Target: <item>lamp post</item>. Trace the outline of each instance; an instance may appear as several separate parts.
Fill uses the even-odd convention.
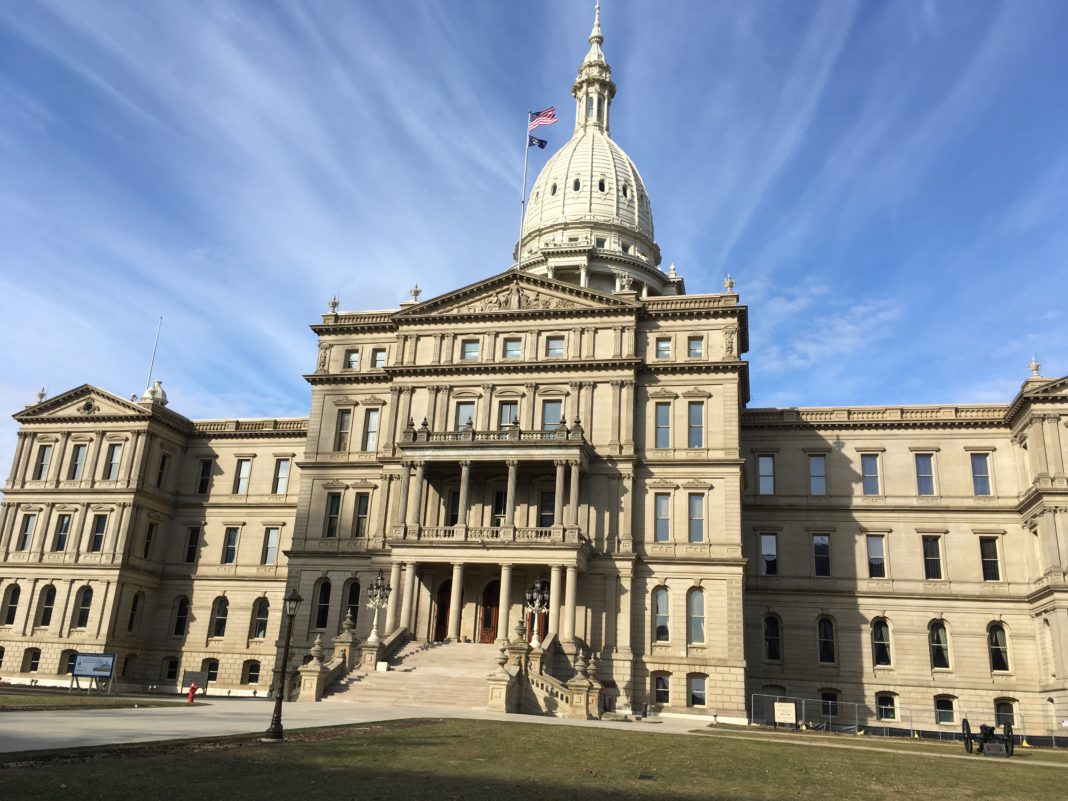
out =
[[[392,588],[384,580],[382,571],[380,570],[377,578],[367,590],[368,598],[367,606],[371,610],[372,618],[372,627],[367,643],[373,646],[379,642],[378,627],[379,611],[387,605]]]
[[[293,587],[285,597],[283,603],[285,616],[287,620],[281,671],[280,687],[276,694],[274,709],[270,725],[266,731],[263,740],[273,742],[281,742],[285,739],[281,721],[282,713],[282,705],[285,693],[286,681],[294,618],[303,597]]]
[[[549,593],[544,581],[539,579],[525,592],[526,610],[532,614],[531,637],[530,645],[534,648],[539,648],[541,644],[538,632],[538,615],[548,608]]]

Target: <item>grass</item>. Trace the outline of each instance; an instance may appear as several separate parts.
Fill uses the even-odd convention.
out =
[[[4,801],[44,798],[182,800],[304,798],[464,801],[528,801],[532,797],[591,799],[595,801],[668,798],[713,801],[761,799],[864,799],[868,801],[920,801],[953,798],[1039,801],[1064,798],[1065,769],[984,759],[945,759],[908,752],[886,753],[819,748],[773,736],[753,741],[718,736],[698,737],[655,733],[489,721],[433,720],[388,723],[295,733],[296,740],[280,745],[262,744],[252,738],[122,749],[104,749],[0,767]]]
[[[109,709],[138,707],[142,708],[172,706],[177,702],[116,696],[56,693],[45,690],[19,691],[1,690],[0,695],[0,711],[45,711],[79,709]]]

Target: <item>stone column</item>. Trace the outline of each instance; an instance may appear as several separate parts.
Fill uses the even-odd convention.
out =
[[[1063,451],[1059,428],[1060,422],[1060,415],[1052,414],[1045,417],[1045,425],[1049,439],[1049,447],[1052,457],[1052,468],[1054,475],[1060,476],[1065,474],[1065,468]],[[993,469],[992,458],[990,468]]]
[[[588,287],[588,268],[586,264],[582,264],[580,267],[580,287]]]
[[[14,457],[12,461],[12,466],[8,481],[8,486],[15,486],[19,477],[25,446],[26,448],[27,436],[25,432],[18,432]]]
[[[391,496],[391,483],[397,477],[390,473],[381,473],[379,479],[378,492],[371,495],[371,504],[377,510],[374,528],[368,531],[368,536],[388,536],[388,507]]]
[[[623,451],[633,451],[634,445],[634,424],[633,419],[634,415],[635,381],[629,380],[623,382],[621,403],[622,427],[621,440]]]
[[[414,526],[420,525],[422,510],[422,498],[424,489],[425,473],[425,462],[419,462],[416,464],[415,485],[415,489],[413,494],[411,507],[408,512],[408,516],[407,525]]]
[[[572,425],[574,420],[580,416],[582,388],[582,382],[569,382],[570,393],[569,398],[569,407],[566,414],[566,418],[569,425]]]
[[[626,472],[622,474],[621,490],[622,494],[622,513],[619,525],[619,543],[625,543],[624,552],[631,552],[633,541],[632,511],[633,507],[633,473]]]
[[[415,595],[416,574],[417,563],[410,562],[405,565],[404,581],[402,603],[400,614],[399,627],[411,629],[412,623],[412,617],[413,603]]]
[[[391,454],[395,451],[395,445],[397,437],[397,427],[399,416],[399,403],[401,388],[395,385],[390,385],[390,400],[385,410],[387,419],[381,427],[376,450]]]
[[[495,644],[506,644],[508,640],[508,633],[511,599],[512,564],[501,564],[501,570],[497,636]]]
[[[1032,416],[1032,420],[1028,430],[1028,450],[1033,454],[1035,473],[1032,480],[1043,474],[1049,475],[1049,470],[1045,442],[1044,425],[1040,416]]]
[[[555,463],[556,475],[554,497],[554,511],[553,526],[559,526],[563,525],[563,511],[564,507],[563,500],[566,462],[557,460]]]
[[[435,426],[437,402],[438,394],[440,387],[435,385],[427,386],[428,394],[428,399],[426,417],[430,430],[432,431],[436,430]]]
[[[560,604],[561,586],[561,566],[555,565],[550,568],[550,592],[548,614],[548,625],[547,630],[549,634],[559,633]]]
[[[462,610],[463,563],[453,563],[450,604],[448,618],[447,641],[452,642],[458,642],[460,621]]]
[[[406,523],[407,517],[407,510],[410,486],[411,466],[411,462],[404,462],[402,465],[397,505],[394,513],[394,526],[402,526]]]
[[[91,460],[87,460],[88,464],[88,474],[83,472],[83,476],[82,480],[88,480],[91,485],[95,485],[97,478],[97,467],[101,453],[106,444],[104,439],[105,435],[105,431],[96,431],[92,447],[92,456]]]
[[[579,520],[580,480],[580,462],[573,462],[571,465],[569,511],[569,519],[568,524],[572,526],[578,526]]]
[[[481,387],[483,394],[481,401],[481,408],[478,414],[478,421],[475,427],[480,430],[487,431],[495,428],[492,418],[492,403],[494,384],[482,384]]]
[[[612,389],[611,412],[611,421],[610,425],[611,439],[609,444],[610,448],[615,449],[618,453],[618,448],[620,440],[619,430],[620,416],[620,402],[622,383],[624,382],[618,380],[614,380],[609,383]],[[592,430],[592,421],[587,421],[587,425],[590,425]]]
[[[508,468],[507,489],[505,507],[505,518],[504,525],[507,529],[515,526],[515,502],[517,479],[517,474],[518,462],[514,460],[510,460],[506,463]]]
[[[470,461],[460,461],[461,473],[458,509],[458,517],[457,521],[458,525],[465,527],[467,525],[470,488],[470,471],[471,465]]]
[[[569,565],[566,569],[566,579],[564,605],[564,615],[562,623],[562,641],[569,643],[575,642],[575,633],[577,602],[577,566]]]
[[[397,628],[398,614],[398,599],[401,595],[402,588],[400,587],[402,566],[400,562],[394,562],[391,566],[389,585],[392,590],[389,596],[387,603],[385,626],[385,633],[388,634]]]
[[[586,427],[586,439],[592,442],[593,436],[593,397],[595,384],[592,382],[583,382],[584,392],[584,407],[582,415],[582,420]]]

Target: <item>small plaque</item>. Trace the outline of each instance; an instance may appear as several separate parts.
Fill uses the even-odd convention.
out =
[[[1008,756],[1005,744],[1002,742],[992,742],[985,743],[983,753],[986,756],[1008,757]]]
[[[774,702],[774,716],[776,724],[783,724],[796,725],[796,708],[794,702]]]

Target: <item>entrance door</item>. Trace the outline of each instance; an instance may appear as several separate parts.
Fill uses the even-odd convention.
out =
[[[449,579],[442,583],[437,593],[436,600],[436,612],[435,623],[433,633],[433,641],[440,642],[446,639],[448,632],[448,621],[452,587],[452,581]]]
[[[482,610],[479,631],[479,642],[492,644],[496,640],[499,611],[500,581],[494,580],[487,585],[484,591],[482,601]]]

